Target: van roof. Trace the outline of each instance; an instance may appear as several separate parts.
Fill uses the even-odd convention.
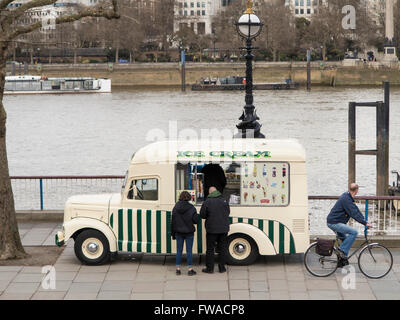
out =
[[[131,164],[148,163],[154,164],[159,163],[194,162],[209,162],[256,161],[275,161],[304,162],[306,158],[305,150],[301,144],[296,140],[278,140],[256,139],[235,139],[225,140],[170,140],[152,143],[138,150],[132,157]]]

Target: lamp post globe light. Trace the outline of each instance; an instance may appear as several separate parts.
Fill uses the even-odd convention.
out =
[[[239,138],[253,137],[256,138],[266,138],[260,131],[262,125],[257,121],[259,118],[256,113],[253,103],[253,87],[252,64],[254,56],[252,53],[253,48],[252,45],[252,40],[256,38],[261,32],[262,24],[259,18],[254,14],[252,1],[248,0],[247,3],[247,9],[242,16],[241,16],[236,24],[237,30],[240,36],[246,40],[246,46],[245,48],[247,52],[245,56],[246,62],[246,83],[245,87],[246,91],[244,111],[240,118],[241,122],[237,126],[239,133],[234,137]]]

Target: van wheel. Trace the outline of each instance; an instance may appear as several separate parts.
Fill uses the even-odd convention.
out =
[[[256,244],[253,239],[248,236],[244,234],[233,234],[228,237],[228,249],[227,260],[228,264],[235,265],[249,265],[255,262],[259,255],[258,248]]]
[[[100,231],[90,229],[82,232],[75,238],[74,250],[77,257],[82,263],[89,265],[98,265],[103,264],[109,261],[110,257],[109,243],[106,237]]]

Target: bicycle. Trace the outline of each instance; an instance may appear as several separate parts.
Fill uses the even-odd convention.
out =
[[[358,265],[361,272],[369,278],[376,279],[382,278],[388,274],[392,268],[393,264],[393,257],[390,251],[384,246],[378,243],[371,243],[368,237],[367,227],[364,232],[365,240],[363,243],[348,256],[348,260],[356,254],[360,250],[361,250],[358,256]],[[330,256],[322,256],[316,253],[317,241],[309,246],[305,253],[304,262],[306,269],[313,275],[319,277],[327,277],[333,274],[339,266],[339,254],[338,249],[340,244],[338,242],[343,240],[341,239],[336,232],[336,238],[332,255]]]

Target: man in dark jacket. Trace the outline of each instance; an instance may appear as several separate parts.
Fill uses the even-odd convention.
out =
[[[346,225],[350,218],[350,217],[354,219],[358,222],[370,228],[371,226],[364,218],[362,214],[354,202],[354,198],[357,193],[359,188],[357,184],[352,183],[348,192],[343,193],[332,209],[327,217],[327,224],[329,228],[338,233],[339,238],[344,239],[339,248],[340,258],[342,258],[342,265],[348,265],[347,258],[349,251],[357,236],[357,230],[351,227]]]
[[[200,215],[205,221],[207,247],[206,254],[206,267],[202,271],[206,273],[214,273],[214,253],[215,245],[216,243],[219,254],[219,272],[226,272],[225,264],[226,262],[227,240],[227,235],[229,231],[229,220],[230,208],[228,202],[223,198],[221,193],[213,186],[209,188],[209,194],[202,206],[200,211]]]

